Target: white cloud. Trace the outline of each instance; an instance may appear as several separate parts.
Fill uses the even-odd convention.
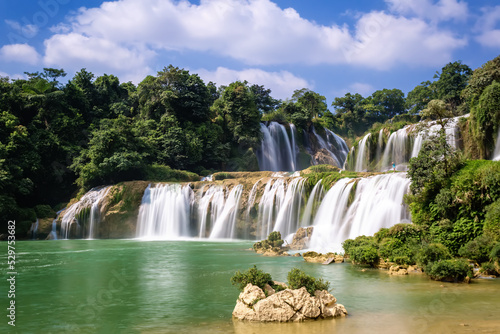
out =
[[[5,23],[11,28],[26,38],[31,38],[37,35],[39,28],[35,25],[31,24],[21,25],[19,22],[11,20],[5,20]]]
[[[39,59],[39,55],[37,51],[31,46],[27,44],[9,44],[4,46],[0,48],[0,59],[7,62],[11,62],[26,63],[32,65],[38,64]]]
[[[134,81],[136,84],[152,71],[147,64],[150,59],[154,56],[154,52],[146,49],[136,48],[132,46],[126,47],[120,45],[108,39],[96,37],[89,37],[76,33],[69,34],[58,34],[45,41],[46,51],[44,61],[46,65],[62,67],[66,69],[78,70],[82,67],[101,73],[105,73],[111,71],[115,74],[120,76],[123,81]]]
[[[402,15],[414,15],[420,18],[429,19],[435,22],[452,20],[461,21],[466,20],[469,14],[468,5],[465,1],[449,0],[441,0],[436,2],[433,0],[385,0],[389,5],[390,10]]]
[[[476,29],[479,34],[476,39],[481,45],[494,48],[500,48],[500,27],[498,27],[500,20],[500,5],[495,7],[488,7],[482,8],[483,15],[479,18],[477,22]]]
[[[359,19],[356,29],[356,38],[358,42],[350,46],[350,49],[345,50],[346,58],[353,64],[368,66],[384,70],[400,64],[415,66],[420,65],[433,66],[445,63],[452,58],[452,51],[467,45],[467,40],[454,37],[452,33],[438,30],[421,19],[415,18],[396,17],[380,12],[375,12],[365,15]]]
[[[358,93],[365,97],[371,95],[375,90],[375,88],[370,84],[357,82],[350,85],[349,86],[350,90],[349,91],[354,94],[354,93]]]
[[[10,79],[25,79],[27,78],[26,75],[22,74],[10,74],[0,71],[0,77],[8,77]]]
[[[193,71],[196,73],[206,82],[212,81],[218,85],[227,85],[235,81],[247,81],[251,84],[255,84],[262,85],[266,88],[272,91],[271,95],[275,98],[280,99],[285,99],[290,98],[295,90],[305,88],[313,89],[313,85],[302,78],[295,76],[291,73],[286,71],[274,72],[268,72],[258,69],[247,69],[239,71],[233,70],[223,67],[218,67],[215,71],[211,71],[204,69],[200,69]]]
[[[353,33],[349,32],[349,27],[336,25],[326,26],[304,19],[292,8],[282,9],[269,0],[200,0],[199,6],[186,1],[160,0],[123,0],[103,3],[99,8],[81,9],[66,26],[58,25],[59,34],[46,41],[47,63],[89,61],[116,68],[124,65],[137,72],[142,72],[154,54],[164,50],[207,52],[213,55],[232,58],[249,65],[304,64],[344,64],[349,63],[379,69],[387,69],[399,64],[415,66],[422,65],[438,66],[450,60],[452,52],[466,44],[466,40],[458,38],[450,31],[441,30],[434,24],[427,22],[428,15],[409,19],[380,12],[373,12],[361,15]],[[454,19],[462,18],[467,12],[466,4],[452,0],[442,0],[435,6],[428,1],[418,0],[424,4],[431,4],[443,18]],[[409,1],[403,1],[409,9],[414,8]],[[391,0],[392,7],[397,0]]]

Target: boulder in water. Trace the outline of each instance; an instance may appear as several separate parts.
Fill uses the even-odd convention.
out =
[[[314,296],[311,296],[304,287],[294,290],[288,289],[274,293],[266,298],[264,292],[260,288],[249,283],[240,294],[233,312],[233,316],[238,319],[242,320],[264,322],[297,322],[314,319],[343,317],[348,314],[344,306],[336,303],[336,298],[327,291],[316,291]]]
[[[313,227],[308,227],[306,228],[302,227],[297,230],[297,231],[294,236],[292,242],[289,246],[291,250],[299,250],[306,249],[309,245],[310,238],[312,234],[313,230]]]

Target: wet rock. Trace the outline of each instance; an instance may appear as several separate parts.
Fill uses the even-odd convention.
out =
[[[297,231],[294,236],[292,242],[289,246],[291,250],[300,250],[305,249],[307,248],[313,231],[313,227],[309,227],[305,228],[301,227]]]
[[[304,259],[306,262],[317,263],[324,263],[329,260],[333,260],[336,263],[340,263],[344,262],[344,256],[333,253],[328,253],[324,254],[311,251],[312,252],[307,252],[302,255]]]
[[[389,274],[392,275],[408,275],[408,270],[402,266],[396,265],[394,265],[389,268]]]

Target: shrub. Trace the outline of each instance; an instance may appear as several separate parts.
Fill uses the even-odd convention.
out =
[[[56,216],[56,212],[48,205],[36,205],[34,209],[36,213],[37,218],[53,218]]]
[[[500,241],[500,200],[498,200],[487,207],[485,216],[484,225],[484,233],[489,236],[498,241]]]
[[[311,296],[314,296],[315,291],[320,290],[320,291],[325,290],[329,291],[329,282],[322,279],[317,279],[307,274],[301,270],[294,267],[287,275],[288,282],[288,286],[292,289],[298,289],[304,286]]]
[[[436,262],[442,260],[446,260],[451,258],[451,255],[447,247],[442,244],[438,243],[432,243],[430,244],[424,244],[421,249],[417,252],[416,257],[416,263],[421,266],[426,266],[430,263]]]
[[[243,291],[249,282],[250,283],[259,287],[264,291],[264,286],[267,284],[273,285],[272,276],[268,273],[266,273],[259,269],[254,265],[253,268],[250,268],[242,273],[239,271],[236,272],[234,276],[232,276],[230,280],[233,285],[237,285],[240,291]]]
[[[361,245],[363,246],[353,247],[350,251],[350,256],[353,262],[360,264],[366,264],[371,266],[375,266],[379,260],[379,256],[377,250],[374,246],[370,245]]]
[[[490,258],[492,261],[496,261],[500,262],[500,242],[497,242],[493,247],[490,253]]]
[[[494,264],[490,262],[486,262],[481,264],[480,272],[485,274],[486,275],[495,275],[496,277],[497,273],[496,268]]]
[[[493,241],[489,236],[481,235],[473,240],[468,242],[459,249],[459,255],[474,261],[477,263],[481,263],[489,261],[489,255],[493,247]]]
[[[270,233],[267,239],[268,241],[272,246],[273,247],[281,247],[284,242],[281,237],[281,233],[278,231],[274,231]]]
[[[350,253],[353,248],[361,246],[366,245],[372,246],[376,248],[376,242],[374,237],[361,235],[354,239],[348,239],[343,242],[342,245],[346,254],[351,255]]]
[[[427,266],[428,268],[427,273],[432,279],[437,280],[451,282],[460,282],[464,281],[466,277],[472,277],[472,271],[469,265],[466,260],[460,259],[451,259],[449,260],[443,260],[431,263]]]
[[[408,241],[410,239],[415,239],[420,240],[422,233],[422,228],[414,224],[401,223],[393,226],[388,230],[387,236],[390,237],[395,238],[404,242]]]

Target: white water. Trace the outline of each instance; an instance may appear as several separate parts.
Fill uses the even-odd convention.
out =
[[[192,189],[188,186],[182,186],[178,184],[165,184],[154,187],[148,186],[144,193],[141,205],[139,210],[136,237],[146,239],[162,239],[166,240],[189,236],[190,203],[193,197]]]
[[[295,232],[299,226],[300,212],[303,203],[304,191],[304,179],[299,177],[284,179],[285,178],[270,179],[267,183],[259,203],[258,219],[256,233],[257,239],[265,239],[273,231],[279,231],[283,238]]]
[[[323,195],[324,189],[321,183],[323,180],[319,180],[313,188],[310,194],[302,217],[301,226],[304,227],[309,226],[312,218],[314,214],[314,210],[318,205],[318,203],[321,203],[323,199]]]
[[[325,128],[325,132],[327,139],[326,141],[316,132],[314,126],[312,126],[312,132],[316,138],[320,148],[324,150],[331,156],[335,163],[336,167],[342,168],[349,152],[347,145],[344,140],[329,130]]]
[[[260,170],[267,171],[296,171],[296,155],[295,140],[293,134],[294,126],[292,130],[292,144],[284,126],[276,122],[270,122],[268,126],[261,123],[261,131],[263,135],[261,146],[257,153]]]
[[[108,185],[108,187],[94,188],[81,197],[79,201],[75,203],[65,210],[64,214],[61,220],[61,239],[69,239],[72,225],[76,223],[76,235],[80,233],[83,223],[89,222],[87,231],[82,231],[87,238],[93,238],[95,235],[95,230],[100,220],[100,210],[103,200],[110,188]],[[90,209],[90,212],[89,216],[81,214],[83,209]]]
[[[235,185],[229,193],[228,197],[224,204],[222,211],[216,220],[212,231],[210,235],[210,239],[216,239],[227,238],[231,239],[235,237],[236,220],[243,187],[242,185]]]
[[[352,203],[348,207],[349,197],[355,181],[350,179],[341,179],[328,191],[314,219],[314,230],[311,238],[310,249],[321,252],[342,252],[341,244],[344,240],[362,235],[372,235],[381,228],[388,227],[404,222],[409,222],[409,213],[403,202],[403,197],[409,188],[410,180],[406,178],[406,173],[394,173],[375,176],[358,180]]]
[[[358,147],[358,151],[356,159],[355,170],[355,171],[359,172],[366,171],[367,169],[368,158],[367,155],[369,152],[367,149],[367,144],[368,140],[371,136],[371,133],[369,133],[359,142]]]
[[[500,128],[499,126],[498,134],[497,136],[495,149],[494,151],[492,160],[496,161],[500,161]]]

